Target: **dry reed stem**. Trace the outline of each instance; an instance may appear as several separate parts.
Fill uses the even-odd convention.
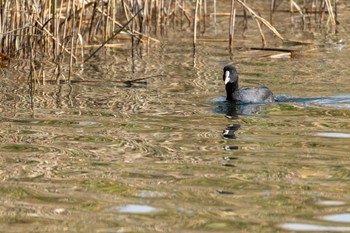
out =
[[[231,8],[230,13],[229,30],[229,44],[230,52],[232,52],[233,46],[234,31],[235,23],[236,7],[235,9],[234,4],[235,0],[231,0]]]
[[[243,8],[243,20],[244,18],[243,23],[243,28],[242,35],[244,36],[246,31],[248,30],[248,20],[247,13],[245,8]],[[246,0],[244,0],[244,3],[246,3]]]
[[[206,17],[207,13],[207,6],[206,2],[208,1],[205,0],[201,0],[200,3],[199,10],[200,8],[199,22],[200,22],[202,18],[203,25],[203,28],[199,27],[199,30],[201,34],[205,34],[207,26],[207,21]],[[199,25],[200,27],[200,24]]]
[[[193,34],[193,48],[195,51],[197,36],[197,17],[198,13],[199,3],[200,0],[196,0],[195,10],[194,15],[194,19]]]
[[[291,53],[281,53],[277,54],[269,55],[265,55],[262,57],[267,57],[275,59],[283,59],[290,58],[292,57]]]
[[[267,43],[266,44],[266,40],[261,27],[260,22],[259,20],[255,19],[256,23],[257,23],[260,34],[262,39],[263,47],[266,47]]]
[[[72,0],[72,15],[73,13],[72,22],[71,42],[71,46],[70,50],[71,52],[70,56],[69,71],[68,80],[70,80],[73,66],[73,56],[75,37],[75,11],[76,13],[75,6],[75,0]]]
[[[77,58],[69,51],[68,50],[65,46],[58,42],[57,41],[57,35],[55,38],[47,29],[46,30],[40,22],[35,19],[35,21],[42,29],[45,33],[55,41],[56,41],[56,42],[58,46],[56,47],[61,47],[63,51],[64,51],[74,58],[74,60],[77,60]],[[57,57],[59,53],[60,52],[57,52]]]
[[[137,31],[134,31],[134,33],[131,31],[127,29],[125,29],[125,33],[126,32],[131,35],[132,35],[136,34],[140,36],[144,36],[148,37],[147,36]],[[114,21],[113,18],[109,17],[107,18],[113,21],[112,22],[120,27],[123,27],[123,25],[117,21]],[[155,42],[159,43],[160,41],[152,37],[148,36],[149,39]],[[101,9],[97,8],[97,11],[102,14],[105,15],[106,15]],[[137,38],[142,41],[144,41],[140,38]]]
[[[329,18],[332,24],[332,29],[334,34],[336,30],[335,26],[336,28],[336,22],[335,17],[333,12],[332,3],[331,5],[331,0],[325,0],[326,6],[327,6],[327,10],[329,14]],[[334,0],[335,2],[336,5],[336,0]],[[328,25],[328,22],[327,23]]]
[[[141,8],[125,25],[114,33],[113,34],[111,37],[104,42],[103,42],[101,46],[96,49],[89,57],[84,60],[85,63],[87,61],[92,57],[106,44],[110,41],[116,37],[114,36],[116,36],[128,26],[130,22],[132,22],[137,15],[139,15],[139,14],[143,9]]]
[[[274,11],[276,7],[276,1],[275,0],[271,0],[270,11],[273,12],[274,12]]]
[[[295,7],[300,14],[302,18],[302,24],[305,31],[305,15],[302,10],[300,6],[293,0],[290,0],[291,10],[292,13],[294,8],[292,7]]]
[[[191,27],[193,23],[190,16],[190,13],[187,12],[185,8],[185,3],[184,0],[182,5],[178,4],[178,6],[182,11],[180,12],[184,15],[182,16],[185,16],[188,21],[189,27]],[[181,29],[183,26],[183,22],[181,22],[181,26],[182,24]]]
[[[140,40],[144,37],[145,41],[149,43],[150,41],[159,42],[159,40],[150,36],[154,34],[164,36],[172,25],[175,30],[180,25],[181,30],[185,27],[186,19],[189,27],[193,29],[193,43],[194,49],[198,41],[206,41],[197,38],[197,33],[206,33],[208,9],[213,9],[214,26],[216,26],[217,9],[216,7],[217,1],[198,0],[194,1],[182,0],[92,0],[88,1],[78,0],[52,0],[48,1],[38,0],[31,0],[21,1],[17,0],[7,1],[0,0],[1,13],[0,18],[0,51],[10,57],[14,56],[35,59],[38,54],[49,54],[59,67],[65,56],[69,55],[69,64],[71,72],[73,62],[77,62],[77,55],[82,62],[86,44],[84,40],[90,41],[101,38],[105,41],[112,36],[116,28],[124,26],[124,22],[128,21],[135,14],[135,10],[143,8],[142,16],[134,18],[134,30],[124,29],[126,33]],[[291,7],[290,12],[298,12],[303,18],[303,25],[305,26],[305,17],[310,13],[319,13],[319,17],[315,14],[315,19],[319,24],[326,22],[326,26],[336,32],[337,20],[337,0],[313,0],[311,9],[306,8],[308,1],[304,1],[304,6],[297,0],[290,0]],[[244,27],[243,31],[246,30],[247,12],[253,17],[256,22],[264,44],[266,46],[266,40],[263,33],[262,24],[268,28],[280,39],[284,41],[283,37],[268,21],[257,14],[246,4],[246,0],[236,0],[243,7]],[[230,12],[230,34],[229,41],[231,49],[233,45],[234,24],[233,19],[240,16],[233,13],[232,8]],[[276,11],[281,2],[289,0],[271,0],[270,13]],[[288,10],[279,10],[283,12],[288,12]],[[193,19],[193,7],[195,7]],[[328,12],[328,18],[324,17]],[[208,7],[209,2],[212,6]],[[39,76],[43,73],[39,72]]]
[[[78,48],[97,48],[103,45],[101,44],[82,44],[75,46]],[[115,48],[119,48],[125,46],[125,43],[114,43],[112,44],[108,43],[110,44],[105,44],[104,47]]]
[[[214,0],[213,5],[213,9],[214,19],[214,23],[215,33],[216,31],[216,25],[217,23],[216,12],[217,14],[216,9],[216,0]]]
[[[243,2],[240,0],[235,0],[239,3],[246,9],[247,9],[250,14],[262,23],[272,31],[277,37],[283,41],[284,41],[284,39],[282,35],[278,32],[276,28],[271,25],[268,21],[258,15],[249,7]]]

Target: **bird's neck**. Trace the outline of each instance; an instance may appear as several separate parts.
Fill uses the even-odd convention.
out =
[[[238,100],[239,96],[238,82],[234,82],[236,83],[229,83],[226,85],[227,99],[227,100],[231,101]]]

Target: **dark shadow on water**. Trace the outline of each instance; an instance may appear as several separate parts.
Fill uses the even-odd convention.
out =
[[[239,115],[243,116],[264,117],[264,116],[255,113],[260,112],[266,110],[266,106],[269,104],[243,104],[235,103],[227,101],[225,97],[217,97],[211,104],[215,106],[212,109],[213,112],[219,114],[224,114],[230,119],[237,119]]]

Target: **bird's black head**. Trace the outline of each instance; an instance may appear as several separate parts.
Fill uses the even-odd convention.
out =
[[[224,71],[223,78],[227,95],[227,100],[231,100],[230,101],[234,100],[234,93],[237,89],[238,91],[238,74],[236,68],[232,65],[228,65],[224,67]]]

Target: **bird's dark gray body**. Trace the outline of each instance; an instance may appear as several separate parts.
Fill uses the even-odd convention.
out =
[[[234,93],[234,95],[237,95],[237,100],[245,103],[249,103],[268,102],[273,102],[273,95],[269,88],[265,86],[262,86],[258,87],[244,87],[239,89],[238,92],[239,93]]]

